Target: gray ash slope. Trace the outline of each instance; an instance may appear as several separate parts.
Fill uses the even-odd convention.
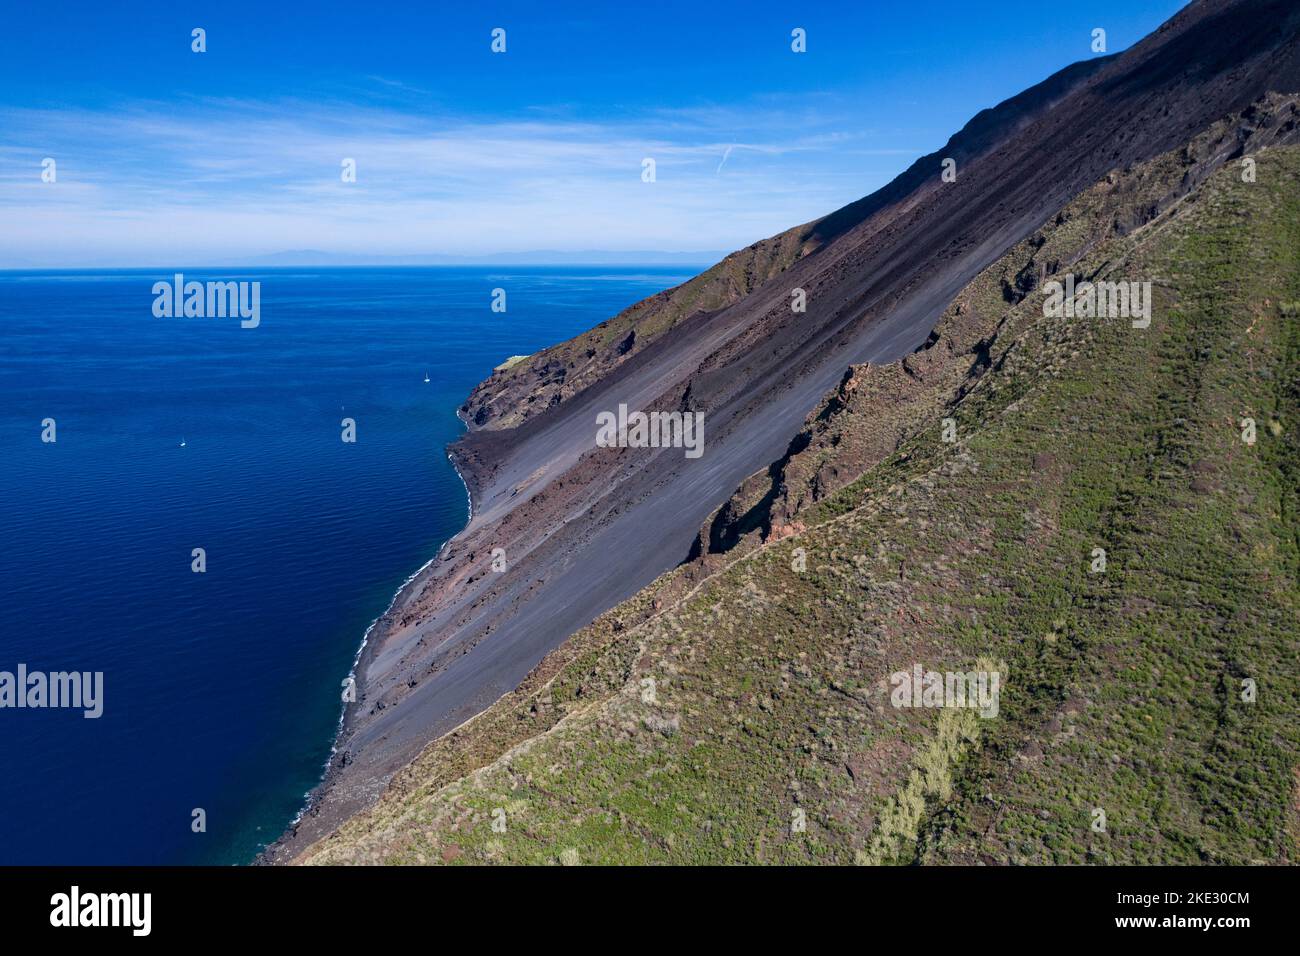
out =
[[[1079,63],[976,117],[940,151],[924,157],[886,187],[825,217],[736,254],[742,266],[758,265],[727,291],[721,307],[685,313],[654,335],[620,337],[604,354],[584,343],[582,386],[557,387],[556,366],[577,350],[557,345],[512,375],[496,374],[477,388],[462,411],[471,431],[450,450],[471,492],[474,518],[397,600],[373,633],[359,667],[359,701],[348,710],[332,766],[301,821],[264,855],[270,861],[289,859],[377,798],[390,778],[427,744],[477,714],[515,686],[566,637],[686,558],[701,526],[747,477],[781,458],[807,415],[853,363],[894,361],[923,344],[943,309],[969,280],[1107,173],[1178,147],[1224,116],[1245,110],[1267,92],[1300,92],[1300,3],[1277,0],[1205,0],[1190,6],[1123,54]],[[595,449],[595,415],[622,403],[636,409],[684,408],[705,413],[705,454],[691,461],[678,449]],[[689,302],[690,282],[631,313],[650,317],[671,296]],[[940,160],[957,160],[957,182],[941,182]],[[807,291],[807,313],[791,312],[791,289]],[[491,571],[494,548],[504,549],[509,570]]]

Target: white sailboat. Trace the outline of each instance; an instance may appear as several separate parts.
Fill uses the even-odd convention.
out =
[[[430,383],[430,378],[427,372],[426,373],[424,379],[424,383]]]

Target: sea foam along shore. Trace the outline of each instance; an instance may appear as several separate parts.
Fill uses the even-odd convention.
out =
[[[436,563],[453,540],[467,528],[473,519],[473,497],[468,484],[453,455],[448,453],[447,458],[465,490],[467,505],[467,514],[464,527],[443,542],[433,557],[405,579],[395,592],[384,612],[367,626],[348,673],[339,686],[345,686],[350,679],[357,686],[357,675],[374,631],[400,603],[425,572]],[[349,709],[346,699],[342,705],[330,751],[324,764],[317,784],[304,794],[303,805],[285,828],[278,840],[283,838],[283,834],[294,829],[322,795],[329,782],[330,770],[334,763],[340,741],[346,728]],[[259,861],[271,846],[261,848],[258,854]],[[455,412],[462,425],[466,425],[459,409]]]

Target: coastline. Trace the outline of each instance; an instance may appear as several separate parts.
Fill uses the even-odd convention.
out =
[[[355,726],[360,710],[359,704],[366,699],[362,677],[398,612],[419,593],[429,574],[453,543],[468,530],[474,519],[474,491],[453,450],[469,432],[459,407],[454,414],[468,430],[447,446],[446,457],[466,491],[467,513],[464,525],[441,544],[434,555],[400,584],[385,610],[368,625],[363,634],[349,671],[340,687],[350,678],[355,682],[356,702],[344,702],[320,778],[315,786],[304,794],[302,806],[275,840],[262,848],[251,861],[249,865],[272,865],[290,862],[292,855],[284,856],[280,853],[296,836],[299,828],[305,819],[318,813],[346,763],[339,760],[340,744]]]

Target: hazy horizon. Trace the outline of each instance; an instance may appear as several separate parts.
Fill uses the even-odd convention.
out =
[[[667,250],[534,250],[461,257],[450,255],[369,256],[328,253],[320,250],[286,250],[282,252],[235,258],[187,261],[173,256],[168,260],[128,262],[108,261],[52,266],[22,262],[0,263],[0,272],[98,270],[119,271],[164,269],[249,268],[265,269],[306,267],[321,268],[432,268],[485,267],[608,266],[615,267],[652,266],[710,266],[734,250],[673,251]]]

